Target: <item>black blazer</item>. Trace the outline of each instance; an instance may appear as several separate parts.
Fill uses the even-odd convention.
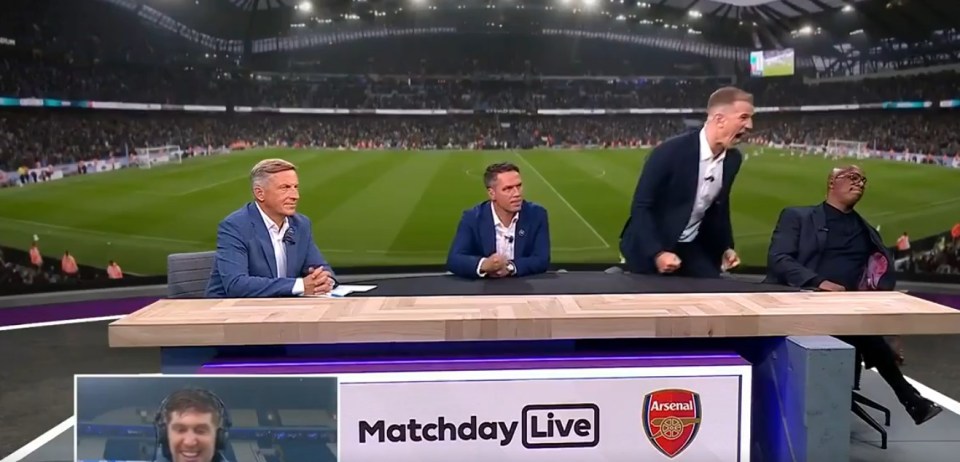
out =
[[[656,273],[655,256],[662,251],[673,251],[690,218],[696,198],[699,178],[700,147],[699,129],[667,140],[653,149],[643,168],[635,190],[629,217],[620,235],[620,250],[628,269],[635,273]],[[727,150],[723,164],[722,188],[714,203],[709,207],[702,221],[699,231],[699,240],[703,243],[708,256],[716,261],[719,268],[724,251],[734,246],[729,199],[731,188],[742,163],[742,155],[739,150],[732,148]]]
[[[822,280],[816,272],[825,247],[827,236],[825,203],[813,206],[787,207],[782,210],[772,236],[768,251],[766,283],[772,283],[801,288],[812,288],[817,286]],[[893,253],[883,244],[880,234],[858,214],[857,216],[863,223],[875,248],[873,252],[879,252],[887,261],[887,270],[879,279],[877,290],[893,290],[896,284]]]

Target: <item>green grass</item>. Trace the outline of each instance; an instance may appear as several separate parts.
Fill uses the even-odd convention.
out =
[[[335,267],[365,265],[442,264],[462,210],[486,198],[480,174],[488,163],[510,160],[521,167],[527,198],[544,205],[550,212],[554,262],[618,262],[618,235],[627,216],[635,184],[647,150],[403,152],[359,152],[270,149],[188,160],[181,165],[89,175],[29,187],[0,190],[0,244],[27,249],[34,233],[39,235],[41,252],[54,257],[69,249],[81,264],[104,266],[108,259],[116,259],[128,273],[165,274],[168,253],[214,250],[217,222],[249,199],[248,170],[258,159],[281,156],[298,164],[301,184],[301,211],[313,220],[317,244]],[[764,266],[769,236],[782,206],[817,203],[823,199],[826,176],[831,167],[844,162],[814,157],[793,157],[768,147],[763,155],[753,155],[745,162],[733,191],[732,210],[737,246],[745,265]],[[883,238],[890,244],[905,230],[915,239],[944,231],[960,218],[960,170],[883,161],[860,161],[869,178],[868,193],[858,209],[875,225],[882,225]]]

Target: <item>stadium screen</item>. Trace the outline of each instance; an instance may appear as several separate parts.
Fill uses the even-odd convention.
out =
[[[793,49],[783,49],[779,50],[773,50],[751,51],[750,58],[751,76],[758,77],[792,76],[795,72],[795,55]]]

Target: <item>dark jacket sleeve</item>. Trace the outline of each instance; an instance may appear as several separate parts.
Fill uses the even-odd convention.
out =
[[[664,145],[660,145],[652,151],[643,168],[636,187],[631,205],[630,222],[626,231],[630,236],[630,240],[632,244],[628,250],[629,255],[623,255],[626,259],[639,262],[646,258],[651,258],[665,249],[658,232],[661,224],[657,223],[653,211],[658,193],[662,193],[670,172],[670,149]]]
[[[784,282],[793,287],[806,287],[819,284],[822,280],[815,272],[807,268],[796,260],[801,236],[801,217],[798,211],[792,208],[785,208],[781,212],[777,223],[772,235],[768,253],[768,271],[779,280]]]

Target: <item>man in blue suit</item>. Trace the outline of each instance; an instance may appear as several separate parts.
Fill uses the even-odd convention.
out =
[[[547,210],[541,206],[523,199],[522,183],[519,168],[512,163],[499,163],[488,166],[483,177],[489,199],[464,212],[461,218],[447,258],[447,269],[457,276],[471,279],[484,278],[497,278],[538,274],[547,272],[550,262],[550,240]]]
[[[673,274],[691,277],[717,278],[721,271],[739,265],[739,259],[735,251],[730,212],[730,191],[742,162],[742,154],[734,147],[752,127],[754,108],[752,95],[735,87],[725,87],[713,92],[708,101],[706,122],[701,130],[680,135],[665,141],[653,150],[646,161],[634,193],[629,218],[620,235],[620,251],[629,271],[642,274]]]
[[[329,292],[336,284],[333,271],[313,240],[312,225],[308,218],[295,211],[299,199],[298,180],[294,164],[281,159],[267,159],[258,163],[251,171],[251,178],[254,200],[225,218],[218,226],[216,257],[205,296],[214,298],[281,297],[305,295],[321,295]]]
[[[828,176],[826,201],[816,205],[803,207],[787,207],[782,210],[772,235],[768,255],[768,272],[764,282],[825,291],[894,291],[896,283],[892,253],[883,243],[881,235],[853,209],[865,192],[867,178],[858,166],[834,168]],[[882,336],[876,335],[836,337],[853,346],[869,367],[874,367],[895,393],[907,412],[918,425],[929,420],[941,412],[942,408],[920,395],[916,389],[907,382],[897,363],[902,360]]]

